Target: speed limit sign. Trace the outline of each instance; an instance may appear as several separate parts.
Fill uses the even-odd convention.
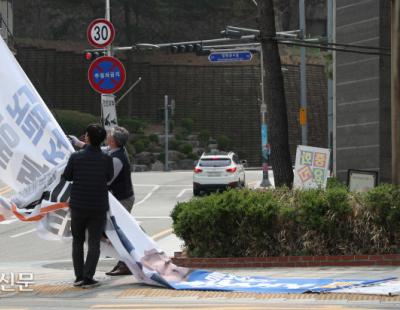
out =
[[[106,47],[112,43],[114,39],[115,35],[115,30],[113,24],[109,21],[105,19],[96,19],[91,22],[87,29],[87,36],[89,43],[93,46],[98,48],[102,48]]]

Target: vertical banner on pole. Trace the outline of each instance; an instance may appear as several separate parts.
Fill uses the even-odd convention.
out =
[[[114,95],[110,95],[102,94],[101,97],[102,112],[103,118],[103,125],[104,127],[107,131],[114,127],[118,125],[117,122],[116,105],[115,101],[115,97]]]
[[[262,124],[261,126],[262,146],[262,158],[263,168],[262,166],[263,174],[263,179],[267,179],[268,177],[268,162],[270,151],[270,150],[267,138],[267,124]]]

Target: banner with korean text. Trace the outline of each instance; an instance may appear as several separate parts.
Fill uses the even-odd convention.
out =
[[[329,174],[329,168],[330,150],[328,149],[307,146],[299,145],[297,148],[295,166],[294,176],[294,180],[293,184],[295,188],[309,189],[314,188],[326,188],[327,179]]]

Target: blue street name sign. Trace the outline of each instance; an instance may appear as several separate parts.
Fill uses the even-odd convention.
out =
[[[214,52],[210,54],[208,58],[210,62],[227,62],[246,61],[250,61],[252,58],[252,53],[249,51],[230,51],[228,52]]]

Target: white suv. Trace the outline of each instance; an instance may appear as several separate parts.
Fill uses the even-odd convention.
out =
[[[232,152],[227,153],[220,152],[216,153],[209,153],[211,154],[203,153],[194,169],[193,180],[193,192],[194,196],[198,196],[202,190],[214,190],[239,187],[245,187],[245,171],[244,166],[246,161],[241,162],[236,154]]]

